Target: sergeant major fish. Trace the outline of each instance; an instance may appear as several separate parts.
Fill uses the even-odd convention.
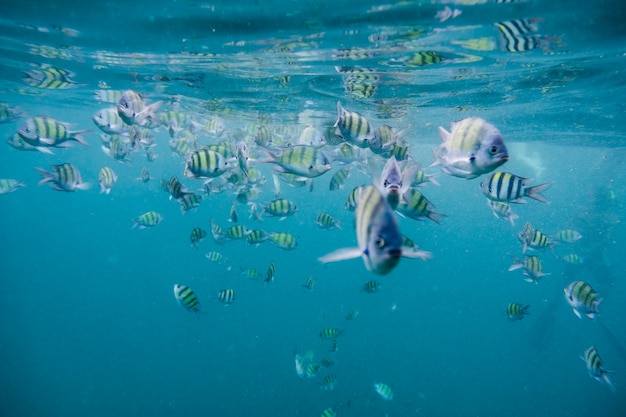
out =
[[[36,147],[39,150],[45,153],[52,153],[44,148],[51,147],[64,147],[68,146],[68,141],[76,141],[86,146],[90,145],[83,139],[82,135],[89,132],[89,130],[72,131],[68,130],[67,125],[60,121],[48,116],[36,116],[25,121],[19,129],[18,134],[29,144]]]
[[[196,313],[201,313],[200,305],[199,301],[196,295],[192,289],[185,285],[175,284],[174,289],[174,293],[175,297],[179,304],[187,310]]]
[[[590,376],[599,382],[607,385],[614,393],[616,390],[608,377],[608,373],[612,373],[612,371],[604,370],[602,367],[602,362],[598,353],[595,347],[591,346],[585,350],[583,356],[580,357],[586,363],[586,367]]]
[[[508,160],[508,152],[499,130],[485,120],[478,118],[466,118],[452,124],[451,132],[440,126],[439,131],[442,142],[439,147],[434,153],[436,160],[431,166],[440,165],[443,172],[450,175],[467,179],[472,179],[492,171],[503,164]]]
[[[341,102],[337,102],[338,118],[334,125],[336,128],[336,135],[342,137],[346,140],[362,148],[368,147],[371,140],[374,139],[374,131],[372,127],[365,117],[359,113],[347,110],[342,107]]]
[[[371,185],[360,189],[356,211],[356,225],[358,248],[343,248],[330,253],[319,258],[321,262],[334,262],[358,257],[362,258],[367,269],[381,275],[389,273],[398,263],[401,256],[424,259],[428,259],[430,254],[426,252],[403,251],[403,239],[396,219],[387,201],[378,189]]]
[[[82,178],[80,173],[76,167],[69,163],[63,163],[65,164],[54,165],[52,166],[53,170],[50,172],[40,168],[35,168],[44,178],[38,182],[37,186],[47,183],[51,183],[51,188],[58,191],[63,191],[72,192],[78,189],[82,190],[86,190],[90,188],[90,184],[82,181]]]
[[[530,187],[527,185],[532,179],[520,177],[516,175],[500,171],[492,174],[483,180],[479,185],[480,191],[489,199],[495,201],[513,203],[526,203],[523,197],[529,197],[545,204],[550,204],[540,193],[553,184],[550,182]]]
[[[147,106],[142,95],[136,91],[132,90],[125,90],[122,94],[116,106],[119,115],[126,124],[130,125],[149,126],[153,125],[157,126],[161,123],[154,112],[164,103],[161,100]]]
[[[565,297],[567,301],[572,308],[577,317],[582,318],[582,314],[593,320],[599,315],[598,306],[602,300],[589,284],[583,281],[574,281],[567,286],[564,290]]]

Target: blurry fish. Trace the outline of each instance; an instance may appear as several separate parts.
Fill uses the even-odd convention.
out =
[[[441,10],[436,12],[435,18],[440,20],[439,21],[442,23],[449,19],[453,19],[457,17],[463,13],[460,9],[452,9],[448,6],[445,7],[445,8]]]
[[[335,339],[343,333],[343,331],[339,329],[335,328],[326,328],[322,330],[321,330],[319,334],[319,338],[326,340]]]
[[[295,356],[295,366],[296,372],[299,378],[304,378],[305,376],[305,361],[303,357],[296,353]]]
[[[297,145],[285,149],[278,155],[265,151],[270,155],[270,159],[264,162],[274,162],[274,171],[282,173],[286,173],[293,174],[304,179],[317,177],[327,172],[332,168],[328,157],[319,149],[311,146]]]
[[[575,265],[579,265],[583,264],[584,260],[584,258],[577,254],[573,253],[563,256],[561,259],[570,264]]]
[[[394,210],[397,208],[401,198],[408,189],[410,185],[410,178],[414,176],[414,169],[402,171],[394,155],[387,160],[382,172],[380,182],[381,188],[390,206]]]
[[[393,392],[391,388],[391,387],[386,384],[382,383],[375,383],[373,385],[377,394],[379,394],[383,399],[388,401],[393,400]]]
[[[260,280],[262,276],[261,272],[258,270],[254,268],[248,268],[246,269],[242,269],[241,274],[245,277],[251,280],[256,281]]]
[[[574,281],[567,286],[564,290],[565,297],[567,301],[572,308],[577,317],[582,318],[582,314],[593,320],[599,315],[598,306],[602,300],[589,284],[583,281]]]
[[[261,229],[254,229],[252,230],[247,230],[246,235],[246,243],[250,245],[259,245],[270,238],[270,234]]]
[[[149,211],[139,216],[137,219],[132,219],[133,223],[133,227],[139,226],[141,230],[149,227],[153,227],[161,223],[164,217],[159,213],[155,211]]]
[[[214,251],[213,251],[206,253],[205,256],[209,261],[216,263],[220,263],[224,260],[224,256],[220,252]]]
[[[529,314],[528,311],[529,305],[523,306],[517,303],[510,303],[507,307],[506,312],[507,316],[511,321],[515,321],[522,320],[524,316]]]
[[[440,218],[447,216],[434,210],[434,205],[420,192],[414,188],[409,188],[403,195],[403,197],[400,201],[396,210],[402,216],[416,220],[423,220],[427,218],[440,225]]]
[[[487,199],[487,205],[491,208],[492,212],[496,218],[504,220],[508,220],[514,227],[514,221],[520,217],[516,215],[512,210],[508,203]]]
[[[333,390],[335,386],[337,379],[335,375],[333,374],[328,374],[324,379],[320,385],[320,389],[325,390]]]
[[[499,171],[490,175],[482,181],[479,186],[483,194],[489,199],[495,201],[511,203],[526,203],[524,197],[532,198],[543,203],[550,204],[540,193],[552,185],[552,182],[545,183],[531,187],[527,186],[528,182],[532,181],[532,179],[520,177],[513,174]]]
[[[331,407],[324,409],[320,415],[320,417],[335,417],[337,416],[337,412]]]
[[[188,158],[185,169],[185,176],[193,178],[211,178],[218,177],[225,173],[230,167],[230,162],[219,153],[208,149],[202,149],[192,153]]]
[[[216,297],[219,301],[226,305],[232,304],[235,300],[235,293],[233,289],[227,288],[229,289],[224,289],[219,291]]]
[[[212,219],[210,223],[211,227],[211,234],[216,244],[222,245],[224,241],[225,238],[223,229],[216,223],[215,223]]]
[[[522,52],[531,50],[541,46],[545,46],[549,41],[540,35],[535,33],[538,29],[537,23],[540,20],[536,18],[530,18],[528,19],[520,19],[498,22],[494,24],[500,32],[502,49],[509,52]]]
[[[278,198],[267,203],[263,208],[261,215],[266,213],[270,216],[278,217],[282,220],[289,216],[293,215],[297,212],[298,208],[295,203],[287,199],[282,198]]]
[[[348,168],[344,168],[337,171],[332,177],[330,181],[329,188],[330,191],[338,190],[344,187],[345,182],[349,175],[350,169]]]
[[[358,257],[362,257],[367,269],[379,274],[388,274],[398,263],[401,256],[416,257],[425,260],[430,257],[426,253],[402,252],[402,238],[397,221],[387,201],[376,187],[368,186],[360,189],[356,213],[356,224],[358,248],[343,248],[330,253],[319,258],[319,262],[334,262]]]
[[[608,386],[611,390],[611,391],[615,392],[616,390],[609,378],[608,374],[614,371],[607,371],[602,368],[602,362],[598,353],[595,347],[591,346],[585,350],[583,356],[580,358],[585,361],[588,372],[590,376],[599,382]]]
[[[14,107],[8,105],[8,104],[0,102],[0,124],[12,122],[19,118],[24,115]]]
[[[357,318],[359,314],[359,311],[357,310],[351,310],[345,315],[345,319],[351,321]]]
[[[314,289],[315,285],[315,280],[311,275],[307,280],[307,282],[302,286],[305,288],[309,291],[311,291]]]
[[[307,126],[302,132],[298,140],[298,145],[304,145],[319,148],[326,145],[326,141],[323,135],[319,130],[312,126]]]
[[[20,188],[27,186],[22,182],[14,179],[0,179],[0,195],[14,192]]]
[[[321,213],[316,216],[315,222],[320,228],[325,229],[332,229],[336,227],[336,228],[341,229],[339,222],[331,215],[327,213]]]
[[[356,146],[351,144],[352,143],[344,142],[336,146],[332,152],[333,157],[334,161],[337,161],[342,164],[348,164],[362,159],[361,149]]]
[[[369,146],[368,142],[374,138],[374,132],[372,127],[365,117],[359,113],[347,110],[342,107],[340,101],[337,103],[338,117],[334,127],[336,127],[336,134],[342,137],[346,140],[362,148],[368,147]]]
[[[71,79],[75,74],[67,70],[53,67],[48,65],[43,65],[38,69],[26,71],[23,79],[28,85],[39,88],[46,89],[65,89],[77,87],[78,85]]]
[[[266,273],[266,277],[264,281],[267,284],[273,282],[273,281],[275,277],[276,268],[274,262],[272,261],[268,267],[268,269]]]
[[[374,132],[374,138],[369,143],[369,147],[371,151],[388,159],[392,154],[395,145],[402,140],[405,131],[400,131],[387,125],[380,125]]]
[[[117,104],[123,93],[123,90],[102,89],[94,91],[94,99],[98,101],[108,103]]]
[[[414,173],[414,176],[411,178],[407,176],[411,181],[410,184],[411,187],[418,187],[423,185],[428,182],[438,186],[440,185],[435,178],[439,173],[432,174],[428,174],[422,170],[418,166]]]
[[[380,289],[381,285],[378,281],[374,280],[368,280],[363,286],[363,291],[370,293],[372,293],[376,292]]]
[[[104,144],[101,148],[104,153],[111,158],[123,163],[128,163],[132,162],[133,158],[132,154],[133,150],[131,144],[127,139],[122,136],[114,135],[110,137],[109,142]]]
[[[157,126],[161,123],[155,113],[155,112],[163,103],[162,101],[158,101],[152,104],[147,105],[142,95],[134,90],[127,90],[122,93],[116,107],[119,115],[125,123],[129,125],[150,126]]]
[[[35,168],[44,178],[38,182],[37,186],[47,183],[51,183],[51,188],[58,191],[65,191],[72,192],[78,190],[85,190],[90,189],[91,185],[82,181],[82,178],[80,173],[76,167],[69,163],[63,163],[65,164],[52,165],[53,170],[49,172],[40,168]]]
[[[235,225],[226,229],[223,234],[224,237],[230,240],[239,240],[244,239],[247,233],[247,230],[245,226],[241,225]]]
[[[114,185],[117,180],[117,176],[113,170],[109,167],[101,167],[98,178],[98,182],[100,186],[100,193],[109,194],[113,185]]]
[[[72,131],[68,130],[66,124],[48,116],[36,116],[25,121],[23,125],[19,128],[18,133],[27,143],[35,147],[43,152],[47,152],[41,148],[50,147],[64,147],[68,145],[68,141],[75,141],[87,146],[90,146],[81,136],[90,130]]]
[[[280,248],[286,250],[295,250],[298,246],[296,238],[292,234],[285,232],[272,232],[269,239],[271,243]]]
[[[420,67],[422,66],[440,63],[443,59],[441,55],[434,51],[419,51],[406,58],[400,60],[404,66],[416,66]]]
[[[353,189],[348,196],[348,198],[345,205],[346,210],[352,211],[356,210],[358,197],[360,190],[362,187],[358,186],[353,188]]]
[[[199,300],[193,290],[191,290],[188,286],[176,284],[174,287],[174,293],[175,297],[179,304],[187,310],[196,313],[200,313],[201,311]]]
[[[527,249],[535,250],[536,249],[543,250],[547,248],[553,249],[553,246],[559,242],[554,241],[549,237],[538,229],[534,228],[530,222],[527,222],[524,227],[522,231],[518,234],[518,238],[523,245],[522,253],[526,253]]]
[[[202,240],[207,236],[207,232],[203,229],[199,227],[195,227],[192,231],[190,237],[190,241],[192,246],[196,248],[197,248],[198,243]]]
[[[121,118],[117,112],[117,109],[114,107],[102,109],[95,113],[92,117],[92,119],[98,128],[103,132],[107,134],[122,134],[128,132],[128,127]]]
[[[436,160],[431,166],[440,165],[443,172],[450,175],[467,179],[472,179],[494,170],[508,160],[508,152],[501,135],[497,128],[480,118],[466,118],[452,124],[451,132],[446,131],[443,127],[438,127],[442,142],[439,147],[434,153]]]
[[[203,197],[201,194],[190,192],[184,192],[181,196],[177,201],[180,205],[181,212],[184,214],[190,211],[195,211],[199,206]]]
[[[16,132],[12,135],[11,135],[7,141],[8,144],[15,149],[22,151],[41,151],[50,154],[54,154],[49,148],[41,147],[37,147],[30,144],[25,141],[17,132]]]
[[[229,221],[235,223],[238,221],[238,217],[236,209],[235,203],[233,203],[230,208],[229,213]]]
[[[143,167],[142,167],[140,172],[140,176],[138,179],[145,183],[149,181],[151,178],[151,176],[149,171],[145,166]]]
[[[542,270],[542,265],[540,259],[536,256],[524,256],[526,257],[522,260],[513,257],[514,264],[509,267],[507,271],[511,271],[523,268],[523,274],[528,278],[524,279],[528,282],[532,282],[537,283],[543,276],[550,275],[549,273],[544,273]]]
[[[557,240],[561,242],[568,243],[572,243],[577,241],[581,239],[583,237],[582,236],[578,231],[569,229],[565,229],[558,232],[554,237]]]

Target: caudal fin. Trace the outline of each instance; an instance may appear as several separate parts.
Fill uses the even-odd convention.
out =
[[[535,186],[526,188],[525,193],[527,197],[534,199],[545,204],[550,204],[550,202],[543,197],[540,193],[548,188],[552,185],[552,181],[547,183],[542,184]]]

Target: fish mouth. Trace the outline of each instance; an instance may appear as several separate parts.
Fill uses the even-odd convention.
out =
[[[402,254],[402,249],[398,248],[399,249],[390,249],[388,252],[389,256],[390,256],[393,258],[400,258]]]

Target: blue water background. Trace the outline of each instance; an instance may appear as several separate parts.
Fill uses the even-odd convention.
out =
[[[194,1],[136,2],[11,2],[3,7],[0,81],[1,99],[33,116],[44,114],[72,123],[75,129],[92,129],[86,137],[91,146],[55,150],[55,155],[18,151],[5,144],[0,152],[0,178],[17,178],[28,185],[14,193],[0,196],[0,274],[3,280],[0,306],[0,414],[4,416],[217,415],[316,416],[330,406],[341,416],[566,416],[623,416],[626,387],[626,286],[623,275],[625,174],[626,10],[620,1],[589,2],[577,7],[566,1],[466,5],[419,2],[398,3],[383,11],[368,1],[310,2],[239,2],[235,5]],[[226,120],[228,130],[254,124],[296,124],[305,109],[319,125],[333,125],[337,100],[367,115],[375,126],[386,123],[407,131],[413,157],[427,167],[439,142],[437,128],[469,115],[486,118],[502,131],[512,156],[503,169],[553,185],[545,194],[551,205],[531,201],[513,208],[520,217],[513,226],[492,216],[475,181],[439,175],[440,187],[429,184],[423,191],[445,216],[439,224],[400,219],[401,230],[435,256],[427,262],[404,259],[390,275],[379,277],[367,272],[360,259],[322,266],[316,258],[336,248],[354,246],[353,214],[343,209],[349,190],[372,179],[355,170],[342,191],[328,192],[330,177],[339,167],[315,180],[313,192],[283,186],[281,195],[298,203],[298,214],[283,221],[269,218],[259,225],[248,219],[245,205],[237,205],[241,223],[271,231],[288,231],[298,237],[299,249],[287,252],[267,243],[253,248],[240,241],[218,246],[208,238],[195,249],[188,243],[192,227],[208,228],[211,218],[226,228],[232,192],[207,196],[196,212],[184,214],[160,187],[159,179],[183,175],[184,161],[170,154],[166,129],[156,131],[159,159],[149,163],[139,154],[132,164],[120,164],[101,153],[99,133],[90,118],[107,105],[92,98],[100,80],[117,89],[138,89],[153,101],[181,95],[186,110],[206,115],[211,107]],[[549,234],[573,227],[585,236],[580,242],[555,247],[557,257],[575,251],[586,257],[584,266],[569,266],[548,251],[539,254],[549,275],[536,285],[523,281],[521,273],[506,271],[522,248],[516,237],[526,220]],[[451,40],[497,35],[496,21],[541,16],[540,32],[563,40],[549,52],[466,51]],[[65,194],[36,185],[41,176],[32,168],[71,161],[93,188]],[[599,320],[577,319],[565,301],[562,288],[577,278],[589,282],[603,298]],[[74,70],[79,88],[64,90],[33,90],[20,79],[34,62]],[[372,99],[356,99],[345,92],[335,65],[377,67],[384,76]],[[421,48],[438,50],[451,61],[470,54],[483,60],[408,68],[395,62]],[[618,393],[590,379],[580,355],[591,344],[597,347]],[[310,380],[297,378],[293,355],[311,350],[317,361],[331,357],[336,363]],[[425,36],[408,50],[391,41],[374,43],[367,38],[400,27],[425,29]],[[181,308],[173,297],[173,285],[186,283],[198,294],[205,314],[197,317]],[[276,280],[268,285],[242,277],[239,268],[257,268],[264,274],[270,260],[276,263]],[[110,195],[98,194],[97,175],[101,166],[112,166],[119,178]],[[131,219],[155,209],[166,219],[154,229],[131,229]],[[332,57],[339,48],[378,48],[378,54],[355,62]],[[507,321],[504,307],[513,301],[530,305],[530,315],[520,322]],[[342,230],[320,230],[312,220],[324,210],[341,220]],[[153,80],[154,74],[205,74],[201,82]],[[317,334],[328,326],[342,329],[337,352]],[[69,53],[69,59],[49,58],[33,52],[33,45],[47,45]],[[237,301],[226,308],[211,297],[227,286],[236,289]],[[257,202],[262,204],[274,198],[270,164],[263,167],[268,180]],[[374,382],[385,382],[394,389],[394,401],[383,401],[372,388]],[[462,10],[461,16],[441,23],[433,16],[446,6]],[[9,138],[26,118],[0,125],[0,137]],[[364,281],[377,278],[383,286],[375,295],[360,291]],[[402,114],[391,119],[383,113],[383,98],[399,106]],[[328,372],[338,376],[334,391],[320,390],[319,384]],[[216,266],[203,257],[210,250],[220,250],[227,260]],[[301,39],[306,45],[282,53],[270,48]],[[136,180],[144,164],[154,177],[146,184]],[[73,38],[54,29],[54,25],[78,30]],[[317,280],[313,292],[301,287],[311,275]],[[200,180],[184,179],[189,188],[200,188]],[[343,318],[352,309],[360,312],[353,322]],[[292,76],[286,88],[280,87],[280,77]]]

